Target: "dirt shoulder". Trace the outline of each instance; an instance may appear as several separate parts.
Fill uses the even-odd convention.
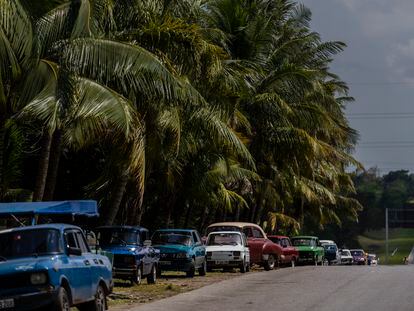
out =
[[[128,310],[130,306],[134,306],[173,296],[182,293],[190,291],[215,283],[243,275],[239,272],[234,271],[232,272],[213,272],[209,273],[204,277],[197,276],[193,278],[187,278],[184,274],[176,273],[171,273],[158,279],[156,284],[149,285],[143,280],[143,284],[131,286],[130,282],[125,282],[116,280],[113,292],[108,298],[108,302],[111,310]],[[254,269],[251,273],[258,273],[262,271]]]

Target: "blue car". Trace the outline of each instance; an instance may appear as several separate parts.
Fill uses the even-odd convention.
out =
[[[158,271],[158,264],[160,256],[160,252],[151,246],[151,242],[148,230],[142,227],[136,226],[106,226],[97,228],[99,247],[103,250],[113,254],[113,274],[114,278],[129,280],[134,283],[141,284],[142,278],[146,278],[149,285],[155,283]]]
[[[195,274],[196,269],[201,277],[206,275],[207,268],[206,261],[206,249],[202,242],[199,234],[196,230],[186,229],[163,229],[155,231],[152,237],[152,242],[155,248],[159,249],[160,253],[159,272],[161,275],[161,271],[179,271],[186,272],[187,277],[193,277]]]
[[[0,231],[0,309],[13,310],[31,310],[41,308],[48,310],[69,311],[72,306],[76,306],[80,310],[107,310],[106,297],[112,290],[113,286],[111,264],[107,257],[90,252],[84,234],[79,227],[61,224],[48,224],[18,228]]]

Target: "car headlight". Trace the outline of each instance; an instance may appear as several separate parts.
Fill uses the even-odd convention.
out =
[[[178,253],[174,256],[178,259],[183,259],[188,258],[188,254],[186,253]]]
[[[30,281],[32,285],[42,285],[46,283],[47,281],[47,277],[46,273],[42,272],[38,273],[32,273],[30,277]]]
[[[239,251],[233,251],[233,256],[240,256],[241,254],[241,252]]]

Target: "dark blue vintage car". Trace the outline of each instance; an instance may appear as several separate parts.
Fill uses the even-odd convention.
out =
[[[199,234],[196,230],[186,229],[162,229],[155,232],[152,237],[152,241],[155,248],[159,249],[161,258],[159,264],[160,273],[163,271],[185,271],[188,277],[192,277],[195,275],[195,271],[198,270],[199,275],[202,276],[206,275],[207,266],[206,265],[206,249],[202,242]]]
[[[81,310],[103,310],[107,308],[106,297],[112,290],[113,285],[111,269],[111,265],[107,257],[91,253],[82,230],[76,226],[60,224],[49,224],[10,229],[0,231],[0,310],[30,310],[41,308],[48,310],[70,310],[70,306],[76,306]]]
[[[142,278],[146,278],[148,283],[153,285],[156,281],[158,266],[160,255],[159,251],[155,249],[151,246],[151,242],[148,230],[142,227],[136,226],[107,226],[96,228],[98,234],[99,246],[102,250],[113,253],[113,274],[114,278],[129,280],[137,284],[141,284]]]

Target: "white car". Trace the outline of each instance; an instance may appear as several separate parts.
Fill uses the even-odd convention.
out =
[[[218,269],[239,268],[242,273],[248,272],[250,265],[250,254],[246,237],[243,233],[235,231],[224,231],[222,232],[212,232],[208,235],[206,244],[207,260],[207,270]]]
[[[353,261],[353,258],[349,249],[342,249],[341,251],[340,249],[341,264],[344,265],[352,265]]]
[[[378,265],[378,262],[379,260],[375,254],[368,254],[367,259],[368,266],[369,265],[374,266]]]

